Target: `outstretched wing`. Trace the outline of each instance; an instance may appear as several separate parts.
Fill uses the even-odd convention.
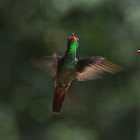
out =
[[[38,58],[32,60],[32,63],[37,67],[44,71],[49,73],[50,74],[52,75],[50,76],[56,76],[57,71],[57,67],[59,62],[61,58],[55,54],[53,56],[49,56]]]
[[[122,67],[119,66],[115,64],[108,61],[105,57],[96,56],[94,57],[88,58],[79,60],[77,64],[77,71],[76,78],[78,81],[82,81],[94,79],[101,78],[101,73],[106,72],[111,73],[115,73],[123,69],[122,68]]]

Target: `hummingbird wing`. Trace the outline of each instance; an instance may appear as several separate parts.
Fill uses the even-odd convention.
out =
[[[52,56],[48,56],[37,58],[32,60],[32,62],[35,66],[44,71],[49,73],[50,74],[52,75],[50,76],[56,76],[57,70],[57,68],[59,61],[61,58],[55,54]]]
[[[122,71],[122,67],[119,66],[115,64],[108,61],[105,57],[96,56],[94,57],[78,60],[77,67],[76,79],[79,81],[84,81],[88,80],[101,78],[101,74],[105,72],[111,73],[115,73],[120,71],[121,69]]]

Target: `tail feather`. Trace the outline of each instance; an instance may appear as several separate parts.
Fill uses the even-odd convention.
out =
[[[66,94],[68,90],[69,86],[67,87],[60,87],[58,83],[56,81],[55,85],[55,89],[53,101],[53,112],[55,113],[59,113],[62,107],[65,97]]]

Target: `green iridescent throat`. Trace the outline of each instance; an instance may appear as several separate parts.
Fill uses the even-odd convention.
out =
[[[71,43],[69,47],[68,54],[75,54],[78,46],[77,43],[77,41],[75,41]]]

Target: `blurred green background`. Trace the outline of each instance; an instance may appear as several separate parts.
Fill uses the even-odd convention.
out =
[[[60,0],[0,0],[0,140],[131,140],[140,139],[140,109],[139,105],[140,95],[140,56],[137,52],[137,49],[140,49],[140,0],[134,0]],[[54,89],[54,79],[31,64],[30,59],[36,57],[52,55],[54,52],[61,56],[63,55],[66,49],[66,38],[70,36],[73,31],[80,40],[80,45],[77,54],[78,59],[95,55],[107,57],[111,61],[125,67],[124,71],[115,75],[105,74],[102,79],[92,81],[80,82],[74,81],[69,90],[62,112],[58,115],[52,114],[52,101]]]

